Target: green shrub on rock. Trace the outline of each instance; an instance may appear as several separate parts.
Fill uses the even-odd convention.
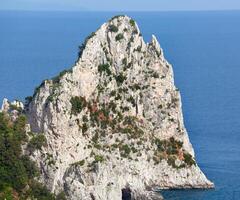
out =
[[[89,40],[97,34],[94,32],[92,32],[85,40],[83,44],[79,46],[79,50],[78,54],[79,58],[81,57],[84,50]]]
[[[104,73],[106,73],[108,76],[111,75],[111,72],[109,64],[102,64],[98,66],[98,72],[102,75]]]
[[[167,159],[167,163],[174,168],[177,168],[175,161],[176,161],[176,157],[175,156],[171,156]]]
[[[84,97],[74,96],[76,97],[72,97],[70,101],[71,105],[72,105],[71,112],[72,114],[76,115],[80,113],[83,109],[84,108],[87,106],[87,103]]]
[[[41,184],[33,180],[39,175],[39,170],[36,166],[35,162],[30,159],[28,155],[23,155],[22,148],[22,144],[25,144],[26,142],[25,132],[26,120],[25,116],[21,116],[15,121],[11,121],[8,115],[4,113],[0,113],[0,199],[12,200],[15,199],[27,199],[50,200],[56,200],[55,196],[51,194],[49,190]],[[29,146],[35,146],[37,143],[37,147],[40,148],[38,141],[44,141],[45,144],[45,139],[42,140],[40,135],[40,138],[34,138]]]
[[[153,78],[159,78],[159,74],[156,72],[155,71],[152,75]]]
[[[126,144],[120,147],[121,156],[125,158],[127,158],[131,152],[131,148]]]
[[[64,192],[60,192],[56,197],[56,200],[67,200],[66,196]]]
[[[36,198],[34,199],[41,200],[54,200],[56,199],[54,195],[42,184],[38,182],[34,181],[32,181],[31,185],[30,183],[31,190],[30,194],[32,194],[30,195]]]
[[[135,21],[133,19],[129,19],[131,20],[129,21],[132,27],[133,26],[134,28],[135,24]]]
[[[119,75],[115,76],[115,79],[118,85],[120,85],[127,79],[126,76],[124,76],[121,72]]]
[[[122,33],[119,33],[115,38],[116,41],[120,41],[120,40],[124,39],[124,37]]]
[[[29,142],[27,148],[32,152],[35,150],[39,150],[44,146],[46,146],[47,142],[46,137],[42,134],[38,134],[34,136],[33,137]]]
[[[104,157],[101,155],[95,155],[94,160],[95,158],[95,162],[100,162],[100,163],[104,161]]]
[[[81,160],[81,161],[76,162],[70,165],[77,166],[83,166],[85,164],[85,160]]]
[[[191,154],[187,153],[183,148],[183,142],[177,140],[173,137],[172,137],[167,140],[161,140],[157,138],[155,138],[154,142],[157,148],[157,151],[155,152],[155,156],[158,156],[153,159],[157,160],[156,159],[160,160],[163,159],[167,159],[168,164],[175,168],[189,167],[193,165],[196,165],[196,163],[194,159]],[[175,163],[176,159],[180,159],[183,163],[179,166],[178,165],[177,167]],[[183,155],[183,159],[182,156],[179,155]]]
[[[114,25],[110,25],[109,27],[109,31],[112,32],[118,32],[118,27]]]
[[[83,123],[82,127],[82,131],[83,135],[87,132],[88,128],[87,124],[85,123]]]
[[[196,165],[196,163],[193,158],[191,154],[187,153],[184,153],[183,157],[184,155],[184,162],[189,166]]]
[[[125,65],[127,65],[127,58],[123,58],[122,60],[122,64]]]

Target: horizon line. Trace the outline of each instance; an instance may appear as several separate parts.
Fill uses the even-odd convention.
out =
[[[197,10],[199,9],[187,10],[189,9],[184,10],[178,9],[180,10],[90,10],[86,9],[72,10],[64,10],[58,9],[54,10],[42,9],[25,9],[27,10],[19,9],[0,9],[0,12],[4,11],[7,12],[14,12],[12,11],[19,12],[110,12],[108,13],[113,12],[211,12],[232,11],[240,11],[240,7],[239,9],[207,9]]]

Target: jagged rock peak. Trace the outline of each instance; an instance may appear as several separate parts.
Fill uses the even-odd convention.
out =
[[[102,25],[96,32],[91,35],[80,48],[79,58],[74,67],[70,70],[62,72],[56,77],[51,80],[44,81],[36,90],[33,96],[27,104],[26,112],[33,132],[45,134],[48,145],[34,152],[32,156],[38,163],[42,171],[42,180],[52,191],[57,192],[64,190],[69,199],[95,200],[121,200],[124,195],[130,195],[132,199],[161,199],[151,192],[155,189],[168,188],[208,188],[213,187],[213,183],[208,180],[197,165],[193,149],[183,122],[180,93],[174,84],[172,66],[165,60],[161,47],[154,35],[150,43],[145,43],[135,21],[125,15],[112,18],[109,22]]]
[[[114,55],[119,56],[118,59],[115,59],[113,65],[120,65],[123,58],[126,54],[131,55],[135,51],[140,52],[146,50],[148,45],[143,41],[143,38],[139,30],[137,23],[132,19],[127,16],[118,16],[113,18],[108,22],[103,24],[96,32],[91,34],[85,41],[84,43],[80,48],[79,59],[79,63],[90,59],[94,59],[101,55],[102,59],[98,61],[104,63],[110,60],[111,56]],[[157,40],[154,35],[152,41],[149,45],[155,52],[159,57],[161,54],[161,49]],[[103,58],[102,55],[104,52],[105,56]]]
[[[92,33],[85,41],[83,45],[83,47],[88,46],[86,45],[91,45],[92,42],[97,39],[106,40],[107,43],[116,43],[121,40],[125,40],[132,43],[133,37],[141,37],[141,34],[139,30],[138,26],[135,21],[127,16],[116,16],[109,21],[103,24],[97,31]],[[109,39],[113,38],[112,39],[112,40]]]

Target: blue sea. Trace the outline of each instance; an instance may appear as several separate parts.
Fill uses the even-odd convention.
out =
[[[164,191],[163,194],[166,200],[240,200],[240,194],[240,11],[226,11],[210,12],[138,12],[126,13],[137,21],[146,41],[150,40],[152,33],[157,36],[168,60],[173,64],[176,85],[180,89],[182,96],[185,124],[196,153],[197,161],[208,178],[214,182],[217,187],[213,190],[180,190]],[[78,47],[89,33],[93,32],[104,22],[113,16],[122,13],[100,12],[19,12],[1,11],[0,16],[0,102],[5,96],[11,100],[19,99],[23,100],[25,96],[32,95],[34,89],[44,79],[49,78],[57,74],[63,69],[71,67],[77,59]]]

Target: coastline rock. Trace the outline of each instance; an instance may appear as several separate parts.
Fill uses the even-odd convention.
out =
[[[4,98],[3,101],[1,108],[0,112],[1,111],[2,112],[7,112],[10,108],[10,101],[9,103],[8,99]]]
[[[36,90],[31,101],[27,107],[26,111],[32,131],[36,133],[42,133],[46,136],[48,145],[32,154],[32,158],[37,162],[41,170],[41,180],[54,192],[64,191],[69,199],[96,200],[119,200],[128,195],[129,199],[163,199],[160,195],[156,196],[155,190],[171,188],[211,188],[215,186],[208,180],[197,165],[193,149],[183,122],[180,93],[174,84],[172,67],[165,59],[161,47],[154,35],[150,43],[145,43],[137,25],[132,19],[126,16],[119,16],[113,18],[102,26],[86,40],[84,44],[80,47],[79,58],[74,67],[49,80],[44,81]]]
[[[15,121],[20,113],[24,110],[24,106],[22,102],[17,100],[15,100],[12,102],[11,102],[7,100],[9,99],[5,98],[3,100],[2,106],[0,110],[0,112],[3,112],[8,113],[11,118],[12,121]]]

